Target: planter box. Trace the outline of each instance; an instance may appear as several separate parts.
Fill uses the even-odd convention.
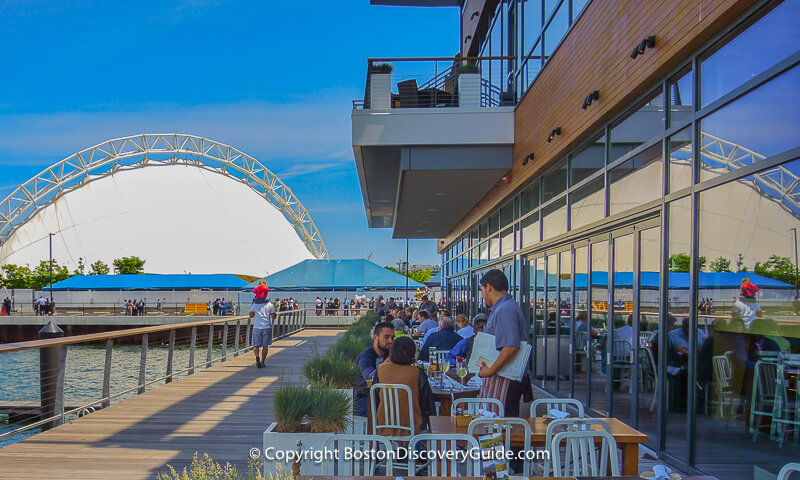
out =
[[[312,457],[312,453],[322,451],[324,443],[333,433],[287,433],[273,432],[277,424],[273,421],[263,433],[263,453],[265,457],[264,466],[264,476],[270,479],[270,473],[277,474],[276,464],[277,460],[269,460],[279,455],[286,455],[282,452],[291,451],[296,453],[298,441],[302,441],[302,450],[309,458],[301,459],[301,475],[322,475],[322,463],[315,463]],[[285,472],[291,472],[291,462],[281,460]],[[320,452],[315,454],[322,456]]]
[[[391,73],[387,74],[372,73],[370,76],[370,109],[391,109],[391,97],[392,75]]]
[[[458,95],[459,107],[480,107],[481,85],[481,77],[480,73],[461,73],[458,77]]]

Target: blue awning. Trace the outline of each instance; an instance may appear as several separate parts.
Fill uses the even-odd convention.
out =
[[[244,280],[232,274],[122,274],[118,275],[76,275],[53,285],[53,291],[82,290],[163,290],[167,291],[176,290],[238,290],[248,283]]]
[[[364,259],[354,259],[352,260],[305,260],[295,265],[265,278],[268,286],[271,290],[323,290],[394,289],[405,288],[407,278]],[[417,289],[425,285],[410,279],[408,283],[409,288]],[[250,290],[258,285],[258,281],[246,285],[243,289]]]

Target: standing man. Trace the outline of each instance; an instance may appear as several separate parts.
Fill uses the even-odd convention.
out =
[[[438,311],[436,304],[430,301],[428,296],[424,295],[421,299],[421,304],[419,308],[420,310],[428,312],[430,318],[435,318]]]
[[[256,360],[256,364],[257,368],[263,368],[265,360],[267,356],[269,346],[272,342],[272,321],[278,316],[274,306],[267,297],[269,289],[264,282],[253,289],[255,296],[249,312],[249,316],[253,321],[252,343]]]
[[[525,382],[529,382],[528,375],[523,376],[522,381],[513,381],[496,374],[511,361],[520,350],[522,341],[527,341],[529,327],[519,306],[508,293],[509,284],[506,275],[500,270],[494,269],[487,272],[480,280],[480,286],[483,298],[489,308],[489,317],[485,332],[495,336],[495,347],[499,352],[499,356],[491,366],[482,365],[478,375],[484,379],[480,394],[480,398],[494,398],[499,400],[504,404],[505,416],[510,417],[519,417],[520,401],[524,388]]]

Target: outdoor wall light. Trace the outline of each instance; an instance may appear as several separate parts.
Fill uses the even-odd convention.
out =
[[[631,58],[634,59],[639,55],[645,53],[646,48],[654,48],[655,44],[655,36],[651,35],[642,40],[634,49],[630,55]]]
[[[476,12],[473,12],[470,18],[470,20],[473,20],[475,17],[480,15],[480,12],[478,11],[474,11]]]
[[[557,135],[561,135],[561,129],[560,127],[556,127],[555,129],[551,131],[550,135],[548,136],[547,141],[549,144]]]
[[[465,38],[465,42],[464,43],[470,42],[469,41],[472,37],[471,35],[467,35]]]
[[[530,161],[534,159],[534,153],[531,153],[525,157],[522,162],[522,164],[523,166],[527,164]]]
[[[586,96],[583,102],[583,104],[581,108],[585,110],[588,106],[590,106],[593,100],[599,100],[599,92],[600,91],[596,90]]]

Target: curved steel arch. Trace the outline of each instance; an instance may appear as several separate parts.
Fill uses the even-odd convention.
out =
[[[72,190],[80,187],[91,181],[125,170],[153,165],[188,165],[206,169],[221,174],[245,184],[281,211],[289,221],[314,257],[318,259],[328,259],[328,253],[320,234],[309,214],[289,188],[273,173],[257,160],[230,146],[198,136],[174,134],[143,134],[109,140],[76,153],[49,167],[17,188],[0,203],[0,242],[4,242],[12,233],[45,206]]]

